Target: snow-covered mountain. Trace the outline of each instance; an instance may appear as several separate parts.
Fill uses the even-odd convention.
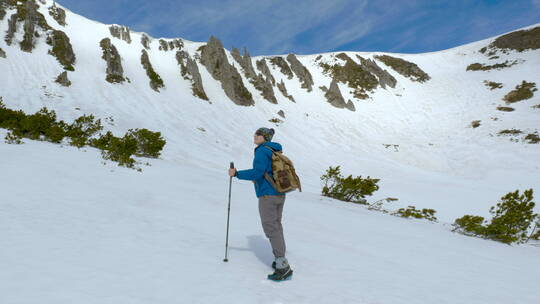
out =
[[[489,215],[488,210],[503,194],[518,189],[540,189],[540,146],[524,138],[540,130],[540,97],[531,89],[532,98],[510,103],[503,98],[523,82],[540,84],[539,25],[440,52],[417,54],[391,54],[375,52],[342,52],[306,55],[256,56],[224,49],[216,37],[205,43],[180,39],[154,38],[119,25],[105,25],[89,20],[47,0],[29,1],[0,0],[0,95],[7,107],[32,113],[45,106],[56,111],[58,118],[69,122],[83,114],[92,114],[106,122],[106,129],[120,135],[132,127],[161,131],[167,142],[160,159],[153,159],[142,173],[102,162],[99,151],[25,140],[25,145],[0,144],[0,186],[3,192],[0,207],[0,303],[120,303],[216,303],[404,303],[510,303],[534,303],[540,298],[535,279],[540,252],[533,246],[509,246],[450,233],[449,223],[464,214]],[[259,223],[252,183],[234,180],[229,264],[223,265],[221,257],[224,244],[229,161],[241,169],[252,166],[252,133],[261,126],[273,127],[285,153],[294,161],[305,192],[288,195],[284,218],[289,257],[296,274],[294,280],[278,286],[263,281],[270,254]],[[439,224],[401,219],[321,197],[320,177],[329,166],[341,165],[343,173],[380,178],[380,189],[370,200],[396,196],[389,209],[411,206],[436,209]],[[508,136],[498,132],[516,128],[524,133]]]

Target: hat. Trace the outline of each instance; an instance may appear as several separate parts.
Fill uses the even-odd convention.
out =
[[[262,127],[258,129],[257,129],[255,133],[256,135],[260,135],[264,137],[265,141],[271,141],[272,138],[275,132],[273,128],[268,128]]]

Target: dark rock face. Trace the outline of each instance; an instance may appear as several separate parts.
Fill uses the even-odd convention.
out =
[[[322,87],[321,89],[326,92],[325,96],[330,104],[338,108],[346,108],[352,111],[356,111],[354,105],[350,100],[346,103],[339,89],[338,85],[338,81],[335,79],[333,79],[328,90],[326,87]]]
[[[280,91],[283,95],[283,96],[287,98],[293,102],[295,102],[294,97],[291,95],[289,95],[285,86],[285,84],[282,79],[281,82],[277,84],[277,86]]]
[[[110,38],[105,38],[101,40],[100,45],[103,51],[102,59],[106,60],[107,66],[106,71],[107,77],[106,75],[106,80],[111,83],[121,83],[125,81],[123,74],[123,70],[121,62],[121,58],[115,46],[111,42]]]
[[[273,86],[271,82],[267,77],[266,80],[262,74],[258,74],[256,78],[252,82],[256,89],[260,91],[262,96],[267,100],[272,103],[277,104],[277,100],[274,93],[273,88]]]
[[[6,58],[6,54],[3,50],[3,49],[0,48],[0,57],[2,58]]]
[[[3,20],[6,14],[6,8],[8,8],[7,0],[0,0],[0,20]]]
[[[62,26],[65,26],[66,24],[65,20],[66,16],[65,10],[56,6],[55,2],[49,9],[49,15],[53,17],[57,22],[59,24]]]
[[[159,40],[160,47],[159,45],[159,50],[166,51],[177,49],[180,50],[182,49],[184,45],[182,40],[180,39],[173,39],[172,41],[168,41],[168,42],[162,39]]]
[[[281,116],[283,118],[285,118],[285,114],[283,110],[279,110],[277,114]]]
[[[145,49],[150,50],[150,45],[151,41],[150,36],[149,38],[146,34],[142,34],[141,41],[141,43]]]
[[[272,65],[279,67],[281,72],[285,75],[286,75],[288,79],[292,79],[293,77],[293,73],[287,62],[281,57],[277,56],[278,57],[273,57],[269,59]]]
[[[291,69],[294,73],[299,79],[301,83],[301,87],[307,89],[308,93],[312,91],[313,81],[312,76],[308,69],[303,65],[301,63],[294,54],[290,54],[287,56],[287,60],[290,64]]]
[[[380,86],[385,89],[387,85],[392,88],[395,88],[397,81],[392,75],[387,72],[389,71],[384,70],[376,64],[376,62],[370,59],[365,59],[358,55],[355,56],[361,61],[361,65],[364,69],[377,76]]]
[[[421,82],[421,83],[429,80],[430,76],[421,69],[415,64],[407,61],[403,59],[390,56],[386,55],[381,55],[379,56],[374,56],[374,58],[382,62],[393,69],[400,74],[414,81]]]
[[[229,98],[236,104],[246,106],[254,105],[253,97],[244,85],[240,74],[228,61],[226,54],[220,41],[212,35],[207,44],[200,48],[201,54],[200,58],[201,62],[206,68],[213,78],[221,82],[222,87]]]
[[[337,64],[331,65],[324,63],[319,64],[323,69],[323,74],[329,74],[334,79],[342,83],[347,84],[349,88],[353,89],[352,93],[356,99],[366,99],[370,96],[366,93],[373,91],[378,86],[379,82],[377,78],[365,68],[361,65],[354,62],[346,53],[340,53],[335,57],[345,61],[344,65]]]
[[[12,0],[4,0],[2,6],[3,7],[17,8],[17,12],[10,16],[8,23],[8,30],[6,34],[5,40],[8,45],[11,45],[15,33],[17,29],[17,22],[24,22],[23,26],[24,32],[23,39],[20,43],[21,51],[30,52],[35,48],[35,38],[40,36],[38,31],[36,29],[39,27],[44,30],[50,30],[51,28],[47,23],[44,16],[40,13],[38,11],[39,6],[35,2],[35,0],[27,0],[22,4],[16,5],[17,3]]]
[[[161,78],[155,71],[152,66],[147,52],[146,50],[142,50],[141,61],[141,63],[146,71],[148,78],[149,76],[150,82],[150,86],[154,91],[159,92],[159,88],[163,88],[164,86],[163,80]]]
[[[15,32],[16,32],[17,19],[17,14],[12,14],[8,21],[8,29],[6,33],[5,40],[6,43],[9,47],[12,43],[12,41],[14,37]]]
[[[55,82],[56,82],[65,87],[67,87],[71,86],[71,82],[68,78],[67,73],[67,71],[63,71],[56,79]]]
[[[233,48],[231,54],[234,59],[238,62],[244,71],[245,74],[248,79],[255,79],[257,75],[253,67],[250,55],[247,51],[247,49],[244,49],[244,56],[242,56],[237,48]]]
[[[208,101],[209,99],[206,94],[204,89],[202,79],[199,71],[198,66],[195,61],[191,58],[187,52],[183,51],[177,51],[176,56],[177,61],[181,68],[181,74],[184,79],[191,81],[192,85],[192,91],[193,95],[202,99]]]
[[[266,78],[261,74],[257,74],[253,67],[252,62],[250,55],[246,49],[244,50],[244,54],[245,55],[241,56],[239,50],[233,47],[231,54],[234,59],[239,63],[243,70],[245,75],[258,91],[260,91],[262,96],[267,100],[272,103],[276,104],[277,100],[274,93],[272,81],[267,76]]]
[[[70,71],[74,71],[73,65],[75,64],[76,58],[71,45],[69,37],[63,32],[58,30],[54,30],[47,36],[47,43],[52,46],[52,50],[49,50],[49,54],[55,56],[60,63],[65,67],[63,68]]]
[[[123,40],[130,44],[131,43],[130,30],[127,26],[113,25],[109,27],[110,32],[113,37]]]
[[[275,80],[267,64],[265,59],[264,58],[260,60],[255,61],[257,62],[256,63],[257,68],[263,75],[264,76],[271,81],[272,85],[275,85]]]

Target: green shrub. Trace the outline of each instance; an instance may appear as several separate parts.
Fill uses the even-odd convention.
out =
[[[491,220],[487,225],[483,225],[484,219],[478,216],[467,215],[461,218],[456,219],[453,225],[454,227],[453,231],[461,232],[469,235],[473,235],[482,237],[509,244],[516,242],[523,243],[529,239],[527,233],[531,225],[539,215],[532,213],[535,205],[533,201],[533,189],[523,191],[525,192],[521,196],[518,191],[508,193],[502,197],[500,202],[490,208],[490,212],[493,216]]]
[[[456,219],[453,225],[454,227],[453,231],[460,229],[463,234],[472,235],[483,235],[485,232],[485,227],[483,226],[484,218],[480,216],[468,215],[463,216],[463,217]]]
[[[433,209],[428,209],[424,208],[421,210],[417,210],[415,206],[408,206],[408,208],[401,208],[392,214],[398,216],[399,216],[407,218],[412,217],[417,218],[419,219],[424,218],[430,221],[437,221],[437,219],[434,214],[437,212]]]
[[[114,136],[110,138],[106,149],[102,152],[103,158],[118,162],[120,166],[124,166],[130,168],[134,168],[135,160],[131,156],[135,154],[137,150],[137,142],[135,138],[129,134],[125,134],[123,138],[115,137]]]
[[[23,144],[22,140],[21,142],[22,137],[14,134],[12,132],[8,132],[5,137],[5,143],[12,144]]]
[[[146,129],[130,129],[126,135],[134,139],[137,144],[135,156],[156,158],[160,156],[160,152],[163,148],[166,142],[162,137],[160,132],[153,132]]]
[[[378,183],[380,179],[373,179],[368,176],[367,178],[363,178],[360,176],[353,178],[351,174],[347,177],[342,177],[340,170],[340,166],[330,167],[321,178],[324,184],[322,191],[322,195],[344,201],[363,204],[367,204],[364,196],[370,196],[379,189]]]
[[[70,144],[79,148],[84,146],[88,144],[88,140],[98,132],[102,130],[101,120],[99,118],[96,122],[93,115],[83,115],[75,120],[68,128],[66,136],[67,135],[71,140]]]
[[[158,158],[166,142],[161,136],[161,132],[155,132],[145,129],[131,129],[122,137],[116,137],[109,131],[104,134],[97,134],[103,129],[100,118],[96,121],[94,115],[83,115],[76,119],[72,124],[68,124],[61,120],[57,121],[56,112],[44,108],[32,115],[28,115],[21,111],[17,111],[6,108],[0,97],[0,127],[10,130],[5,139],[7,143],[19,143],[22,137],[37,140],[44,140],[59,143],[67,136],[70,140],[70,144],[79,148],[88,145],[100,149],[104,158],[118,162],[120,166],[134,168],[135,161],[131,156],[148,157]]]

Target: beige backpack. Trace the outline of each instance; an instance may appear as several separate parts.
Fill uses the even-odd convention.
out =
[[[273,179],[269,174],[265,172],[264,175],[268,182],[279,192],[286,193],[298,189],[301,193],[301,187],[300,180],[295,171],[294,165],[291,160],[282,153],[282,151],[275,151],[271,148],[267,146],[264,146],[272,151],[272,167]]]

